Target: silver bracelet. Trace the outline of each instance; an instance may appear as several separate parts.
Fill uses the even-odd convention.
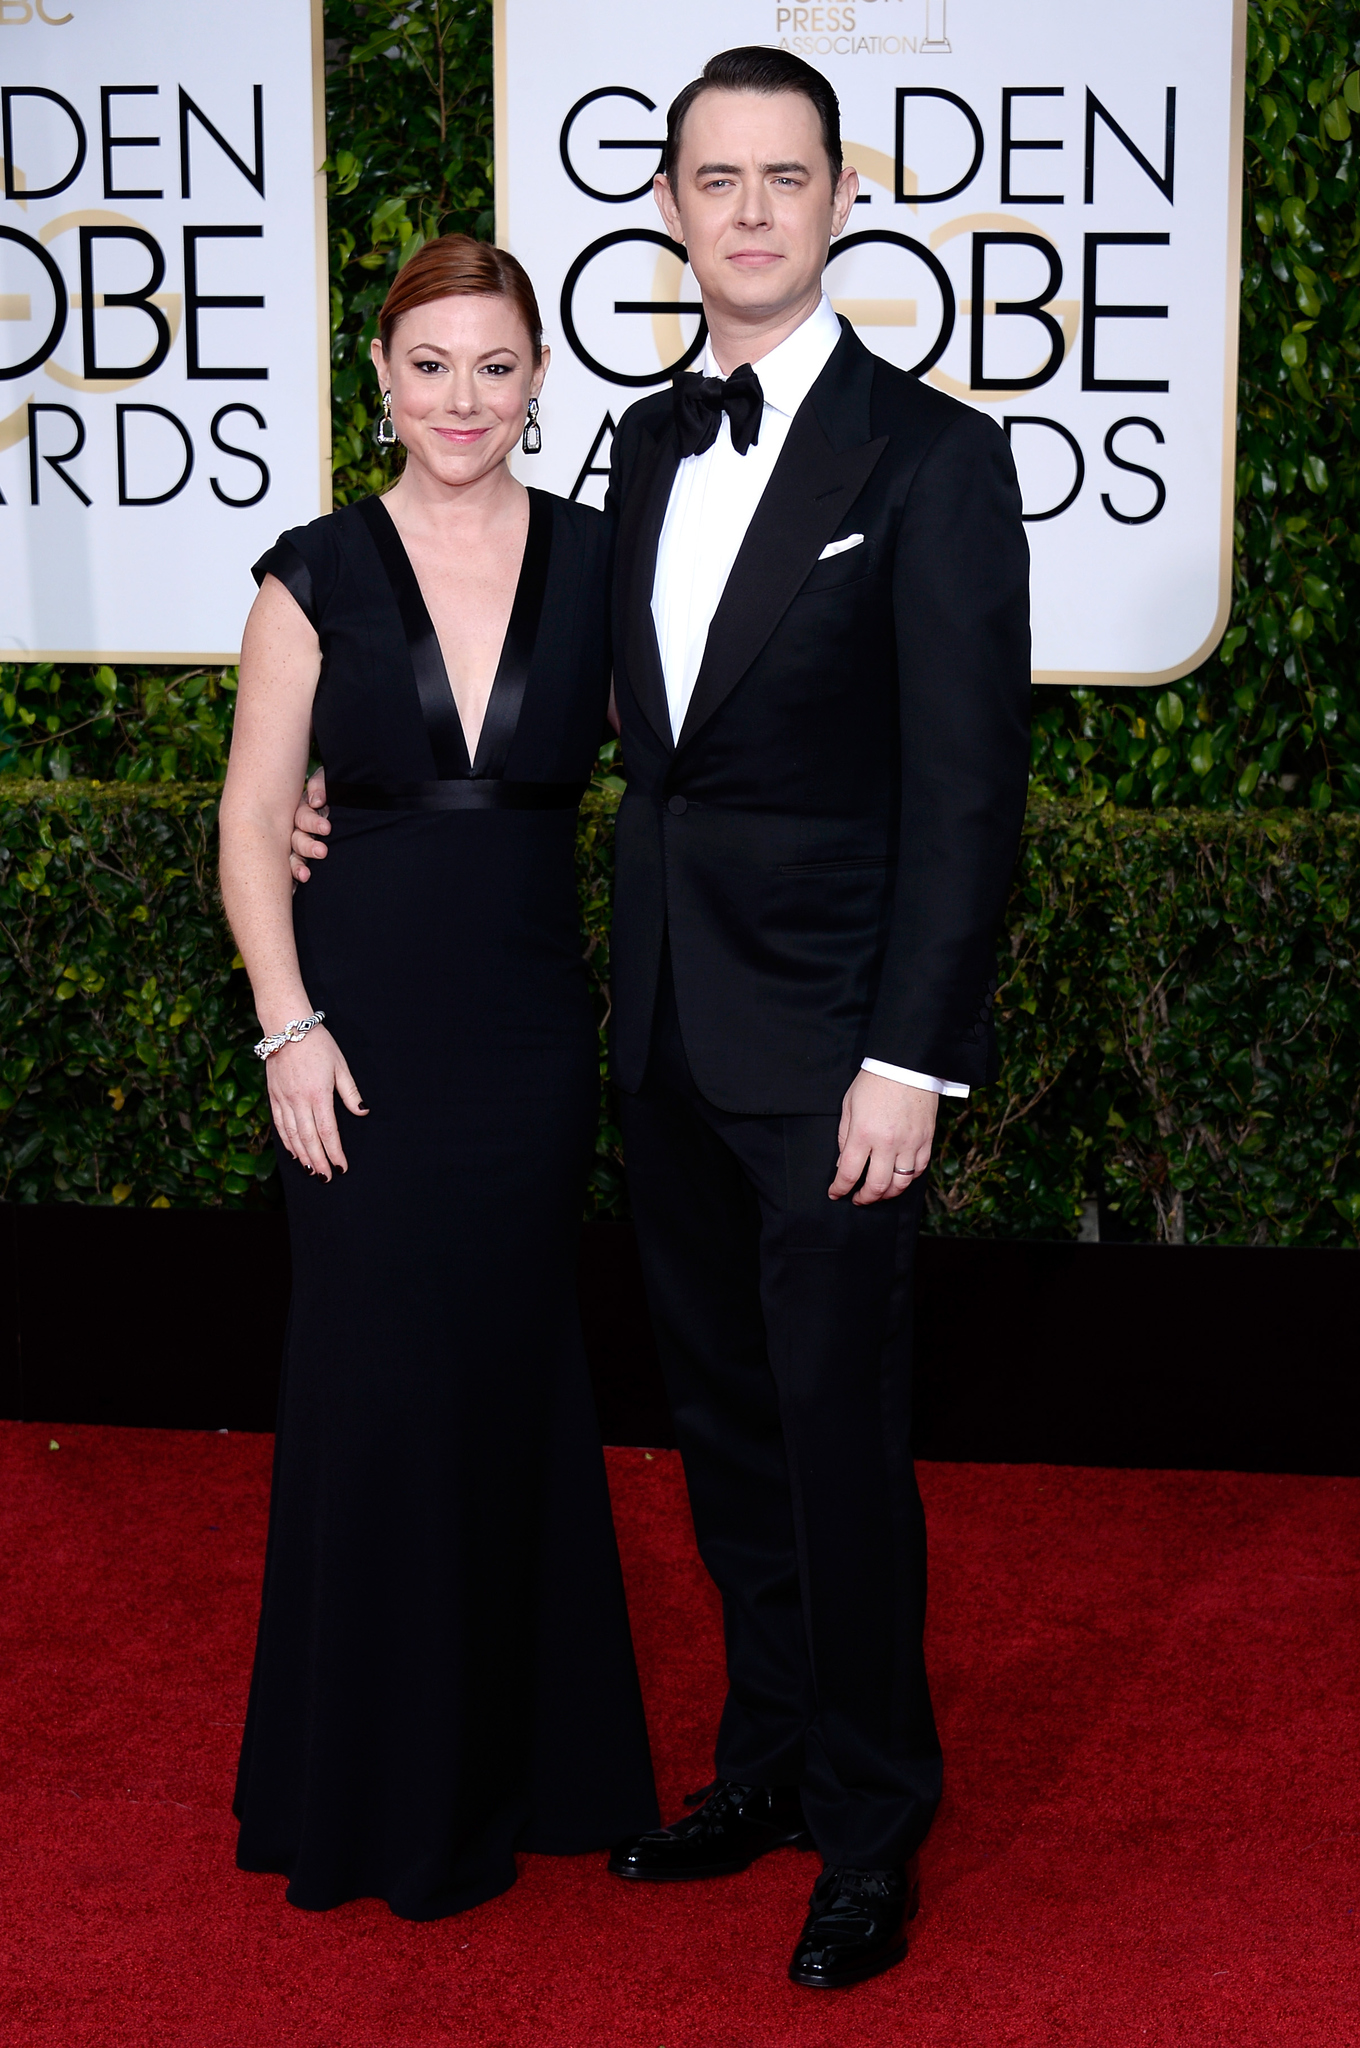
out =
[[[263,1038],[252,1048],[254,1055],[264,1061],[286,1044],[301,1041],[314,1026],[324,1021],[325,1012],[319,1011],[311,1016],[290,1022],[283,1031]]]

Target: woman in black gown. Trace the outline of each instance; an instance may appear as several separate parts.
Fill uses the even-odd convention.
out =
[[[287,1874],[289,1901],[315,1909],[374,1894],[407,1918],[434,1918],[484,1902],[515,1881],[514,1852],[581,1853],[656,1823],[651,1771],[574,1291],[575,1242],[598,1097],[597,1056],[573,873],[574,818],[606,715],[609,531],[602,514],[517,485],[504,464],[547,365],[531,290],[514,260],[460,236],[421,250],[395,282],[374,357],[408,461],[396,489],[287,533],[255,569],[262,588],[246,636],[233,758],[222,810],[224,895],[267,1035],[325,1013],[267,1058],[294,1268],[261,1623],[236,1795],[241,1867]],[[291,903],[287,844],[312,726],[330,789],[329,859]]]

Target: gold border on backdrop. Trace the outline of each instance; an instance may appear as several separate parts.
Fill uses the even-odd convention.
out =
[[[330,329],[327,180],[322,167],[327,158],[325,103],[324,0],[310,0],[311,34],[316,257],[320,496],[323,512],[333,508],[330,388]],[[173,667],[188,665],[231,666],[239,662],[240,650],[224,651],[165,652],[51,649],[29,650],[0,647],[0,662],[16,664],[40,662],[92,663]],[[495,0],[499,11],[505,0]]]
[[[1229,147],[1229,204],[1225,280],[1226,329],[1223,410],[1223,451],[1220,497],[1219,599],[1214,623],[1207,637],[1189,658],[1157,672],[1032,671],[1032,683],[1057,686],[1154,687],[1175,681],[1194,671],[1211,654],[1226,632],[1231,610],[1233,569],[1233,525],[1235,502],[1237,394],[1240,318],[1247,0],[1234,0]]]
[[[17,664],[31,662],[125,665],[134,664],[163,667],[193,666],[226,667],[236,665],[240,658],[240,650],[209,652],[148,652],[136,650],[83,650],[60,649],[33,651],[0,648],[0,661]]]
[[[333,465],[330,372],[331,368],[327,180],[323,167],[329,157],[326,123],[324,0],[311,0],[313,88],[313,127],[315,232],[317,257],[316,269],[319,426],[320,501],[324,515],[333,510]]]
[[[1234,0],[1230,91],[1228,229],[1225,269],[1225,382],[1223,404],[1223,450],[1220,495],[1219,597],[1213,628],[1191,657],[1156,672],[1070,671],[1032,670],[1032,683],[1052,686],[1153,687],[1178,680],[1198,667],[1221,641],[1231,612],[1233,565],[1232,537],[1236,464],[1236,429],[1239,328],[1247,0]],[[494,170],[496,238],[499,246],[509,247],[509,147],[508,0],[493,0]]]
[[[497,246],[509,248],[509,193],[508,18],[508,0],[493,0],[493,164],[495,231]]]

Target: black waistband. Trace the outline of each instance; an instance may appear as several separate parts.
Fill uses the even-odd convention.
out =
[[[327,788],[328,802],[343,807],[382,810],[411,810],[432,811],[497,809],[576,810],[584,792],[586,783],[541,783],[463,778],[413,782],[334,783]]]

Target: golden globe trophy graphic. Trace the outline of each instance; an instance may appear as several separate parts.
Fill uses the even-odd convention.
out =
[[[918,47],[918,54],[951,54],[951,46],[948,35],[948,10],[949,0],[926,0],[926,26],[925,33]]]

